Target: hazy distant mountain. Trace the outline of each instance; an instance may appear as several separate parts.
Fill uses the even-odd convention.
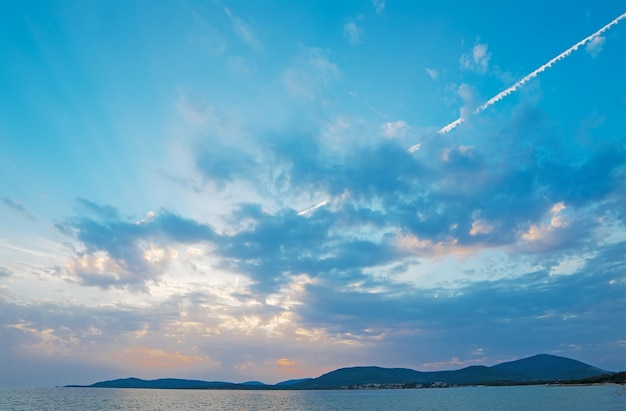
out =
[[[540,354],[529,358],[503,363],[491,367],[481,366],[472,366],[457,370],[449,371],[422,372],[404,368],[385,368],[372,366],[343,368],[328,373],[316,378],[283,381],[275,385],[266,385],[255,380],[239,384],[226,382],[176,379],[143,380],[135,378],[130,378],[99,382],[88,387],[184,389],[327,389],[378,384],[386,385],[395,384],[428,386],[437,383],[460,385],[493,384],[518,384],[523,383],[567,381],[589,378],[611,373],[573,359],[544,354]]]

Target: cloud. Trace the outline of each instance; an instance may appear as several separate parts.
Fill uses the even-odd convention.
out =
[[[179,351],[168,351],[161,349],[142,346],[134,346],[125,349],[115,356],[120,360],[125,363],[141,369],[149,369],[154,368],[160,371],[178,368],[186,368],[193,365],[198,365],[213,362],[209,356],[205,356],[190,354],[184,354]]]
[[[69,275],[85,285],[103,288],[118,287],[143,292],[147,292],[147,283],[158,280],[177,253],[169,244],[187,244],[209,242],[217,238],[211,227],[200,224],[193,220],[183,218],[166,210],[162,210],[158,213],[149,213],[148,218],[138,221],[129,221],[118,217],[117,213],[106,213],[98,218],[77,217],[55,225],[60,232],[79,242],[81,246],[67,262],[66,271]],[[92,208],[111,210],[108,206],[98,206],[94,204]]]
[[[546,271],[528,272],[519,277],[494,281],[474,282],[459,293],[450,293],[434,290],[418,291],[404,287],[407,292],[398,296],[398,289],[381,287],[376,293],[363,289],[339,289],[335,286],[319,284],[307,286],[306,303],[299,307],[299,313],[308,327],[320,327],[330,333],[349,335],[372,350],[389,352],[388,361],[407,364],[432,362],[446,352],[467,353],[467,357],[475,355],[474,350],[467,351],[467,346],[481,346],[483,355],[486,351],[492,356],[502,353],[518,352],[518,357],[532,354],[541,347],[548,347],[557,335],[570,335],[571,339],[585,344],[594,341],[611,341],[618,336],[615,331],[604,327],[601,335],[591,335],[584,329],[616,308],[614,304],[623,305],[626,301],[619,293],[623,291],[623,285],[611,290],[608,283],[624,266],[612,267],[601,264],[589,271],[585,271],[602,261],[611,261],[611,255],[624,247],[624,243],[606,248],[606,256],[591,259],[572,276],[550,276]],[[436,339],[447,346],[444,350],[435,349],[429,344]],[[448,358],[444,357],[436,368],[447,367]],[[536,337],[531,339],[525,334],[531,330]],[[376,339],[381,332],[386,336],[382,340]],[[573,317],[572,312],[582,314]],[[605,301],[598,305],[595,301]]]
[[[471,366],[472,365],[484,365],[485,358],[480,358],[478,359],[474,358],[461,360],[459,357],[452,357],[451,359],[443,361],[433,362],[427,362],[420,365],[425,370],[448,370],[459,369]]]
[[[265,135],[261,131],[256,146],[260,151],[260,158],[272,158],[272,178],[260,181],[255,170],[264,170],[265,164],[253,162],[242,153],[231,153],[223,167],[199,167],[207,175],[213,175],[226,181],[248,181],[265,195],[278,193],[305,205],[290,209],[288,199],[275,212],[262,212],[262,204],[249,204],[232,213],[232,218],[252,222],[249,227],[229,238],[220,237],[219,246],[228,255],[223,263],[252,278],[266,292],[281,285],[291,273],[305,272],[315,276],[326,276],[331,265],[345,260],[303,258],[297,249],[286,245],[300,243],[285,238],[270,248],[282,235],[267,235],[267,240],[256,239],[262,227],[271,222],[276,228],[299,227],[320,243],[331,242],[334,249],[341,250],[342,236],[331,235],[330,226],[342,227],[348,239],[352,232],[383,232],[361,244],[383,250],[399,246],[398,238],[416,239],[420,247],[401,247],[397,258],[411,251],[423,256],[434,249],[440,255],[463,255],[484,247],[503,247],[527,253],[540,253],[542,248],[559,253],[582,246],[595,238],[592,233],[600,227],[623,184],[620,180],[620,169],[626,161],[621,143],[605,141],[606,145],[593,147],[582,156],[574,149],[571,153],[557,142],[555,131],[546,115],[533,106],[522,104],[505,113],[496,127],[480,118],[474,118],[476,133],[464,134],[465,144],[456,144],[450,141],[430,140],[415,155],[405,152],[397,139],[371,140],[362,139],[345,150],[336,143],[326,144],[323,133],[292,131]],[[569,225],[548,230],[542,240],[530,241],[529,232],[550,226],[544,221],[556,203],[567,205]],[[352,275],[360,276],[363,269],[386,264],[390,254],[374,254],[371,262],[355,260]],[[476,104],[475,90],[463,83],[457,91],[464,101],[465,113],[472,113]],[[379,131],[388,136],[402,136],[409,128],[404,121],[385,123]],[[501,152],[509,153],[504,161]],[[345,133],[343,128],[333,132]],[[297,221],[305,216],[306,222]]]
[[[484,234],[488,234],[492,231],[494,227],[487,221],[482,219],[477,219],[472,222],[471,230],[470,231],[470,235],[474,236]]]
[[[50,356],[59,355],[67,355],[77,348],[79,342],[72,333],[65,330],[56,330],[52,328],[42,328],[40,329],[33,327],[33,322],[22,321],[14,324],[5,324],[3,328],[12,328],[20,331],[32,337],[32,339],[35,341],[27,346],[29,350],[36,351]]]
[[[548,269],[525,272],[515,277],[473,282],[464,286],[460,292],[450,293],[441,288],[420,289],[392,278],[345,275],[350,271],[341,269],[315,279],[303,275],[293,276],[265,300],[250,294],[222,294],[216,286],[170,297],[165,300],[153,298],[139,307],[116,303],[91,308],[69,302],[57,305],[49,302],[17,304],[0,296],[0,312],[4,313],[0,343],[19,348],[11,353],[12,359],[34,355],[41,367],[62,357],[74,372],[49,371],[40,375],[47,383],[80,383],[76,368],[87,363],[92,370],[113,369],[104,374],[112,378],[141,368],[141,377],[162,377],[164,372],[186,378],[205,378],[207,370],[226,379],[244,380],[246,376],[280,379],[282,375],[315,376],[336,367],[370,363],[375,354],[378,365],[423,368],[441,369],[451,367],[449,352],[459,353],[459,362],[495,363],[505,355],[519,357],[551,349],[568,355],[568,348],[555,345],[557,341],[598,348],[609,361],[621,359],[622,347],[604,347],[604,341],[619,341],[619,325],[626,319],[619,308],[625,305],[622,256],[626,250],[626,244],[622,242],[600,247],[572,275],[552,276]],[[367,253],[362,247],[347,260]],[[6,353],[0,353],[3,363],[11,364]],[[599,317],[603,319],[603,327],[595,327]],[[313,352],[315,362],[308,361]]]
[[[64,271],[76,285],[99,286],[106,294],[148,292],[159,297],[141,320],[153,325],[132,324],[132,347],[144,348],[147,362],[152,356],[167,363],[227,368],[245,364],[239,375],[263,374],[263,367],[280,368],[276,358],[297,362],[297,369],[312,370],[297,347],[276,346],[276,335],[293,346],[308,344],[343,354],[346,361],[367,361],[374,352],[386,352],[383,361],[390,365],[450,362],[449,351],[459,352],[459,361],[468,361],[476,347],[482,347],[488,362],[503,354],[546,347],[556,336],[555,328],[590,326],[592,317],[609,312],[609,306],[596,306],[597,299],[618,296],[624,281],[620,272],[618,239],[602,236],[613,224],[619,227],[626,155],[619,136],[605,135],[582,150],[556,127],[548,114],[526,102],[504,109],[496,125],[477,115],[469,127],[453,138],[430,140],[416,154],[407,153],[399,139],[379,136],[400,137],[410,127],[401,120],[354,131],[350,117],[340,119],[330,133],[327,122],[268,130],[250,123],[228,128],[230,119],[207,101],[199,99],[196,110],[206,133],[194,148],[194,167],[206,180],[221,184],[246,184],[263,195],[258,200],[235,200],[217,223],[188,218],[163,209],[144,217],[128,217],[115,208],[79,199],[81,215],[61,222],[57,227],[77,245]],[[306,50],[291,65],[321,84],[330,84],[338,73],[325,52]],[[62,346],[71,336],[45,321],[27,326],[41,333],[48,329],[49,342]],[[465,84],[456,90],[470,114],[475,110],[476,92]],[[572,342],[590,344],[616,337],[608,328],[593,338],[574,332]],[[538,318],[543,335],[526,348],[518,341],[531,332]],[[580,253],[582,261],[564,275],[554,275],[554,269]],[[175,335],[189,345],[180,346],[156,339],[161,334]],[[247,359],[244,345],[261,345],[263,354]],[[13,328],[10,333],[35,338],[35,334]],[[228,285],[220,276],[225,272],[232,281]],[[194,274],[194,282],[177,278]],[[439,348],[441,335],[449,343]],[[559,295],[563,288],[574,297]],[[94,327],[106,332],[100,321]],[[492,341],[482,335],[498,335]]]
[[[602,36],[597,36],[588,42],[584,50],[594,58],[597,57],[602,50],[604,44],[606,40],[606,37]]]
[[[471,52],[462,56],[459,61],[462,68],[473,71],[479,74],[484,74],[488,71],[489,62],[491,58],[491,53],[488,52],[488,44],[476,44],[473,48]]]
[[[383,12],[386,6],[386,4],[385,0],[372,0],[372,5],[375,9],[376,13],[380,14],[381,13]]]
[[[106,220],[119,218],[119,211],[115,207],[108,205],[100,205],[88,200],[79,197],[77,200],[79,206],[96,216],[97,218],[101,218]]]
[[[346,237],[335,232],[336,225],[334,216],[326,207],[320,208],[304,217],[292,210],[286,210],[273,215],[262,212],[258,206],[249,205],[237,211],[233,216],[236,220],[249,222],[244,229],[227,237],[223,237],[216,242],[217,251],[222,258],[222,265],[235,272],[245,275],[252,280],[251,289],[264,294],[273,292],[289,281],[292,276],[303,273],[312,278],[331,276],[341,272],[347,278],[354,277],[363,277],[362,269],[389,263],[393,259],[398,257],[399,253],[394,247],[391,238],[374,239]]]
[[[192,163],[192,178],[183,178],[172,176],[168,173],[162,173],[166,178],[195,192],[200,192],[206,189],[207,185],[212,188],[223,189],[237,179],[247,175],[257,177],[261,174],[257,158],[259,151],[257,146],[249,143],[249,132],[241,126],[240,114],[227,108],[215,104],[202,94],[189,92],[188,90],[179,90],[179,94],[175,104],[188,135],[185,150],[185,163]]]
[[[181,369],[180,377],[189,377],[189,372],[219,367],[219,363],[212,360],[206,350],[199,352],[191,329],[184,326],[184,318],[176,306],[177,300],[156,303],[156,299],[142,307],[116,303],[113,298],[104,305],[93,307],[75,304],[74,298],[59,304],[48,302],[34,303],[30,301],[18,305],[0,296],[0,308],[4,318],[0,326],[0,342],[3,346],[10,341],[14,351],[0,354],[0,360],[6,365],[16,360],[42,372],[36,376],[13,374],[13,378],[20,384],[27,384],[28,378],[35,378],[44,385],[78,383],[85,378],[84,383],[93,382],[94,374],[115,377],[131,372],[138,376],[151,375],[162,378],[163,373]],[[66,367],[46,369],[45,364],[52,365],[61,358]],[[77,371],[85,366],[92,370],[83,376]],[[182,339],[193,339],[193,343],[188,344]],[[35,359],[39,366],[28,364]],[[199,302],[189,295],[188,301]],[[212,326],[206,321],[203,326]]]
[[[294,366],[298,363],[295,361],[293,361],[286,358],[278,358],[275,363],[279,366],[282,367],[287,367]]]
[[[559,228],[566,227],[568,224],[564,219],[561,213],[566,207],[562,201],[558,203],[554,204],[550,210],[551,217],[548,224],[543,227],[539,227],[536,225],[531,226],[528,232],[523,234],[522,236],[525,240],[530,241],[536,241],[541,239],[548,232]]]
[[[210,146],[199,150],[197,158],[197,168],[208,181],[215,183],[218,188],[223,188],[226,183],[232,182],[237,178],[254,175],[257,168],[257,163],[244,151],[238,148],[215,143]]]
[[[175,102],[176,108],[186,122],[195,126],[204,126],[213,123],[217,123],[218,121],[214,108],[206,98],[196,93],[190,93],[189,91],[180,89],[178,92],[178,96]]]
[[[438,70],[430,68],[425,68],[426,73],[428,74],[430,78],[434,80],[438,79],[439,75],[439,74]]]
[[[337,65],[329,60],[328,56],[328,52],[318,48],[305,48],[295,60],[293,65],[285,70],[282,77],[283,83],[287,90],[292,96],[305,100],[313,101],[317,98],[325,87],[339,77],[340,71]]]
[[[21,204],[9,198],[0,199],[4,205],[8,208],[18,212],[24,217],[33,222],[37,222],[37,218],[28,210]]]
[[[457,92],[463,101],[463,105],[460,109],[460,117],[463,121],[467,121],[474,113],[475,109],[478,105],[478,101],[475,90],[472,87],[465,83],[462,83],[458,88]]]
[[[402,137],[406,136],[407,133],[410,128],[406,122],[401,120],[394,122],[387,122],[381,126],[381,131],[384,136],[388,138]]]
[[[259,52],[263,51],[263,47],[261,43],[257,37],[254,31],[249,24],[242,19],[234,15],[230,9],[225,7],[224,11],[231,21],[233,26],[233,29],[240,40],[253,50]]]
[[[424,140],[423,130],[405,120],[388,121],[336,112],[341,99],[349,98],[339,85],[342,74],[330,51],[304,47],[266,90],[271,99],[260,98],[244,83],[248,104],[233,110],[235,95],[222,99],[186,89],[179,90],[175,105],[181,121],[173,131],[178,140],[181,128],[189,133],[187,173],[175,171],[178,183],[194,190],[184,194],[203,203],[199,206],[185,197],[166,198],[179,209],[150,207],[142,214],[79,197],[71,216],[57,221],[54,239],[67,245],[55,256],[63,261],[59,267],[35,266],[31,260],[38,247],[0,247],[5,268],[0,269],[0,347],[0,362],[19,374],[22,361],[48,373],[45,385],[59,385],[58,378],[76,377],[87,366],[113,378],[141,371],[143,377],[218,375],[239,381],[293,375],[308,376],[341,366],[376,363],[383,366],[446,367],[555,350],[586,347],[619,364],[624,363],[623,346],[616,348],[625,314],[624,207],[626,152],[622,135],[602,126],[589,128],[589,138],[580,143],[574,121],[567,127],[527,99],[478,117],[478,91],[464,83],[455,87],[463,121],[471,118],[471,124],[444,138]],[[424,141],[417,153],[407,153],[403,139],[409,134]],[[11,253],[28,250],[30,259],[22,268]],[[21,212],[14,202],[3,202],[9,213]],[[479,62],[489,54],[486,45]]]
[[[348,22],[344,24],[343,29],[344,36],[349,42],[349,43],[354,45],[361,43],[361,39],[363,34],[363,29],[354,22]]]

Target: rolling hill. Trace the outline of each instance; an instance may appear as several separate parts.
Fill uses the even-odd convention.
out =
[[[237,384],[228,382],[178,379],[169,378],[153,380],[144,380],[136,378],[129,378],[98,382],[88,386],[73,385],[68,387],[121,388],[191,389],[298,389],[302,390],[317,389],[332,389],[365,386],[373,384],[384,386],[394,385],[417,386],[429,386],[434,384],[459,385],[507,385],[528,384],[544,382],[568,382],[596,377],[612,373],[573,359],[545,354],[541,354],[492,366],[471,366],[457,370],[445,371],[423,372],[405,368],[387,368],[372,366],[341,368],[315,378],[308,378],[281,382],[274,385],[267,385],[256,381]]]
[[[310,380],[294,385],[293,388],[302,389],[319,389],[370,384],[374,383],[383,384],[430,384],[435,382],[456,385],[498,384],[509,385],[538,382],[562,382],[600,376],[608,372],[573,359],[545,354],[541,354],[532,357],[499,364],[491,367],[483,366],[473,366],[451,371],[421,372],[409,369],[399,368],[392,369],[376,367],[355,367],[339,369]]]

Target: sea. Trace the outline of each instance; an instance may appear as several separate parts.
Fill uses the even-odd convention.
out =
[[[534,410],[603,411],[626,410],[626,386],[616,385],[599,385],[595,386],[526,386],[504,387],[471,387],[383,390],[268,391],[214,390],[172,390],[93,388],[17,388],[0,387],[0,411],[58,411],[77,410],[84,411],[121,410],[128,411],[191,410],[258,410],[302,411],[317,410],[353,410],[357,411],[376,410],[386,411],[403,410],[505,410],[509,411]]]

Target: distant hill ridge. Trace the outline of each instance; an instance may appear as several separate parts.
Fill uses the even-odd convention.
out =
[[[267,385],[261,382],[253,381],[238,384],[229,382],[192,380],[168,378],[153,380],[144,380],[136,378],[129,378],[98,382],[88,386],[71,385],[66,387],[130,388],[183,389],[328,389],[354,387],[373,385],[413,385],[428,386],[433,384],[462,385],[495,384],[510,385],[546,382],[563,382],[586,379],[612,373],[573,359],[545,354],[541,354],[492,366],[471,366],[457,370],[445,371],[423,372],[405,368],[387,368],[372,366],[351,367],[338,369],[318,377],[284,381],[273,385]]]

